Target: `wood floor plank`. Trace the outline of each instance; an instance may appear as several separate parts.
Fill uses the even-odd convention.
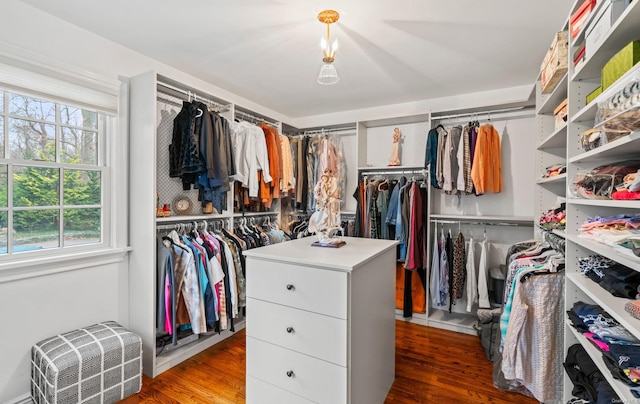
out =
[[[538,401],[523,395],[496,389],[492,381],[493,363],[488,361],[477,337],[396,320],[396,378],[384,404],[409,404],[442,403],[471,404],[487,403],[500,404],[534,404]],[[144,376],[141,392],[122,401],[121,404],[234,404],[245,403],[245,356],[246,342],[243,330],[153,379]]]

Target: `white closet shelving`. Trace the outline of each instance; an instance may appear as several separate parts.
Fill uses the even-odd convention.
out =
[[[402,174],[406,176],[428,176],[428,171],[424,168],[427,136],[430,129],[438,123],[448,124],[455,120],[475,118],[505,126],[497,127],[500,132],[508,125],[526,139],[512,140],[513,144],[518,144],[518,149],[507,144],[507,166],[512,167],[529,157],[517,153],[532,138],[528,135],[533,125],[515,123],[521,118],[532,119],[534,112],[526,109],[526,102],[515,105],[487,106],[460,111],[448,110],[395,118],[357,122],[357,155],[358,177],[377,173]],[[526,182],[527,178],[509,174],[509,189],[506,193],[480,197],[462,196],[470,201],[463,207],[454,207],[451,203],[441,200],[441,191],[429,187],[428,209],[429,217],[427,246],[431,255],[433,219],[454,221],[477,227],[474,231],[479,239],[485,227],[489,227],[490,240],[499,243],[491,251],[493,266],[502,263],[506,246],[514,240],[523,240],[532,238],[533,207],[519,201],[530,201],[533,193]],[[410,319],[404,319],[402,310],[396,310],[396,317],[419,324],[470,334],[478,333],[473,327],[477,320],[475,309],[466,313],[464,300],[458,301],[451,312],[431,306],[427,287],[425,313],[414,313]],[[399,128],[403,137],[401,152],[401,166],[388,166],[394,128]],[[520,209],[515,215],[513,206],[509,192],[516,194],[517,203]],[[566,141],[566,137],[561,133],[552,141],[559,142]],[[427,286],[430,276],[430,268],[427,268]],[[478,117],[473,115],[474,111],[485,115]],[[488,114],[493,109],[501,112]],[[531,168],[520,170],[526,173]],[[434,197],[438,202],[434,208]],[[516,214],[525,213],[521,217]]]
[[[555,122],[554,111],[567,97],[568,74],[566,72],[551,93],[542,94],[542,86],[540,77],[536,84],[536,121],[537,137],[535,179],[536,196],[534,213],[536,222],[545,211],[559,206],[566,199],[567,179],[566,173],[553,177],[544,177],[547,168],[556,165],[566,165],[567,133],[569,124],[565,123],[558,126]],[[563,26],[561,30],[568,30],[568,20]],[[543,231],[539,227],[537,231]]]
[[[601,164],[620,161],[630,156],[636,156],[640,149],[640,132],[635,132],[630,135],[589,151],[584,151],[580,142],[581,133],[594,127],[598,103],[612,96],[615,84],[585,106],[586,96],[600,85],[601,70],[610,58],[632,40],[640,39],[640,1],[633,1],[624,11],[619,19],[614,22],[597,49],[587,49],[587,58],[577,68],[573,68],[574,53],[578,45],[584,38],[586,28],[598,12],[593,11],[576,39],[569,38],[568,72],[552,93],[542,95],[540,81],[536,87],[536,95],[538,136],[536,194],[536,221],[542,213],[561,201],[566,201],[566,231],[552,231],[556,234],[566,238],[566,252],[565,309],[569,310],[576,301],[598,304],[632,333],[640,339],[640,321],[627,314],[623,307],[628,300],[615,297],[592,281],[581,275],[578,266],[578,259],[593,254],[600,254],[640,272],[640,258],[594,241],[579,237],[579,228],[587,218],[597,215],[605,216],[624,213],[635,214],[640,207],[640,201],[592,200],[571,197],[571,181],[579,172],[590,170]],[[602,354],[584,337],[573,328],[567,319],[564,335],[565,353],[569,346],[580,342],[624,403],[637,401],[624,383],[614,379],[602,360]],[[559,129],[554,128],[553,110],[566,96],[568,100],[568,123]],[[567,163],[567,174],[561,178],[541,180],[539,176],[547,165]],[[571,398],[572,383],[565,374],[564,403]],[[572,8],[572,14],[582,4],[582,0],[577,0]],[[606,0],[599,0],[596,9],[606,6]],[[564,23],[563,30],[568,29],[568,23]]]
[[[464,236],[467,249],[470,238],[474,239],[475,261],[477,266],[480,259],[480,242],[486,238],[488,258],[487,277],[490,268],[504,265],[506,253],[510,245],[517,241],[533,238],[533,191],[528,180],[533,173],[533,158],[529,151],[536,147],[533,136],[535,111],[527,103],[517,106],[487,106],[461,111],[440,111],[431,113],[432,128],[440,123],[446,128],[455,125],[465,125],[468,121],[479,120],[481,124],[491,123],[501,135],[503,189],[501,193],[478,196],[472,195],[447,195],[441,190],[430,187],[429,218],[430,224],[428,246],[430,258],[433,242],[434,230],[443,226],[446,233],[451,229],[453,239],[460,230]],[[427,325],[468,334],[476,335],[477,331],[474,327],[478,321],[476,304],[467,312],[466,294],[454,304],[450,313],[448,304],[444,307],[435,307],[428,298]],[[557,136],[549,142],[557,142],[561,136]],[[430,267],[427,275],[429,280],[431,274]]]
[[[229,328],[218,334],[202,334],[194,341],[163,353],[156,345],[156,239],[157,227],[161,224],[163,228],[172,223],[220,219],[227,225],[231,224],[234,218],[242,217],[243,213],[233,213],[233,189],[227,193],[227,209],[217,214],[203,214],[197,200],[197,190],[183,191],[180,179],[170,179],[168,175],[168,148],[167,139],[158,139],[158,127],[161,123],[162,111],[158,100],[171,93],[169,87],[195,93],[222,106],[220,114],[228,120],[233,120],[236,114],[248,119],[252,117],[275,124],[281,130],[281,124],[267,117],[249,111],[224,100],[203,93],[197,89],[151,72],[130,78],[130,119],[131,145],[130,171],[137,173],[131,177],[130,190],[130,239],[132,247],[130,258],[130,328],[141,336],[143,343],[143,371],[152,378],[233,334]],[[179,194],[187,194],[194,204],[193,214],[187,215],[174,215],[162,218],[156,217],[156,194],[161,191],[161,203],[170,203]],[[242,316],[234,320],[235,331],[242,330],[246,324]],[[265,213],[248,213],[244,216],[264,216]],[[276,206],[270,214],[279,214]]]
[[[408,177],[418,174],[426,175],[424,164],[427,134],[430,128],[429,113],[411,116],[377,120],[361,121],[357,123],[357,181],[363,176],[383,173],[395,177],[401,175]],[[401,134],[400,156],[401,166],[388,166],[395,127],[399,129]],[[413,313],[413,317],[404,320],[428,326],[426,313]],[[402,310],[396,309],[396,319],[403,319]]]

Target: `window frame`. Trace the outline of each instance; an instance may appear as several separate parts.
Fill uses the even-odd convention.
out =
[[[122,122],[128,115],[119,111],[128,111],[128,79],[120,77],[116,80],[95,76],[88,77],[72,71],[61,70],[56,66],[43,66],[22,61],[18,62],[10,59],[0,59],[0,87],[2,91],[41,99],[59,104],[91,110],[98,113],[101,127],[97,128],[98,138],[97,144],[98,152],[96,165],[62,163],[58,152],[54,164],[60,171],[62,182],[64,169],[95,170],[100,172],[101,241],[92,244],[62,246],[54,248],[0,255],[0,283],[117,263],[125,263],[129,250],[128,229],[128,126]],[[7,175],[11,175],[12,164],[32,166],[52,163],[33,160],[6,159],[2,154],[0,162],[7,165]],[[73,125],[64,125],[59,122],[59,107],[56,107],[56,132]],[[5,114],[3,109],[5,137],[8,146],[8,117],[13,115]],[[12,190],[8,190],[7,207],[2,210],[8,212],[12,203]],[[63,198],[60,194],[60,211],[74,207],[64,205]],[[80,205],[86,209],[94,205]],[[65,225],[61,219],[60,230]],[[65,235],[60,232],[60,241]],[[55,140],[60,144],[58,134]]]
[[[12,251],[15,247],[13,235],[15,231],[7,231],[7,253],[0,253],[0,263],[18,256],[37,257],[41,255],[48,256],[58,255],[61,250],[77,250],[75,251],[102,249],[108,247],[109,233],[105,231],[105,225],[110,212],[106,195],[105,188],[111,184],[107,181],[109,168],[106,163],[106,155],[107,137],[114,135],[107,132],[108,121],[114,119],[103,112],[98,111],[54,98],[31,94],[27,91],[22,92],[18,90],[0,85],[0,94],[3,98],[4,107],[0,114],[3,118],[4,146],[5,155],[0,156],[0,164],[7,166],[7,207],[0,207],[0,212],[7,212],[8,218],[7,229],[13,229],[13,212],[31,211],[54,210],[58,211],[58,246],[45,249],[19,252]],[[75,107],[89,110],[97,114],[97,124],[95,130],[97,137],[97,152],[95,165],[62,162],[62,137],[64,128],[73,127],[81,130],[92,129],[62,123],[60,112],[63,106]],[[49,161],[18,159],[10,157],[10,140],[9,131],[11,119],[22,119],[54,126],[55,136],[55,160]],[[48,206],[15,206],[13,198],[14,184],[12,177],[16,166],[21,167],[31,167],[50,168],[58,171],[59,192],[58,199],[59,204]],[[65,210],[75,208],[89,209],[94,208],[100,209],[100,242],[77,245],[65,245],[64,222],[64,214]],[[65,170],[84,170],[100,172],[100,203],[88,205],[67,205],[64,199],[64,176]],[[9,113],[9,102],[10,94],[37,99],[54,104],[55,112],[55,121],[50,121],[30,118]]]

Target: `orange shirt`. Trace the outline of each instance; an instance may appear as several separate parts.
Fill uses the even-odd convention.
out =
[[[471,172],[471,177],[477,194],[492,193],[498,193],[502,191],[503,184],[502,179],[501,154],[500,136],[496,129],[491,125],[482,125],[479,129]]]

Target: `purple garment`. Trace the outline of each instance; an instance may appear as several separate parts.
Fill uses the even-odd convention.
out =
[[[172,298],[171,285],[169,277],[169,274],[166,274],[165,281],[165,331],[172,335],[173,335],[172,322],[171,314],[172,312]]]
[[[472,164],[473,164],[474,157],[475,153],[475,149],[478,135],[478,129],[476,126],[472,127],[469,133],[470,139],[470,156]]]

